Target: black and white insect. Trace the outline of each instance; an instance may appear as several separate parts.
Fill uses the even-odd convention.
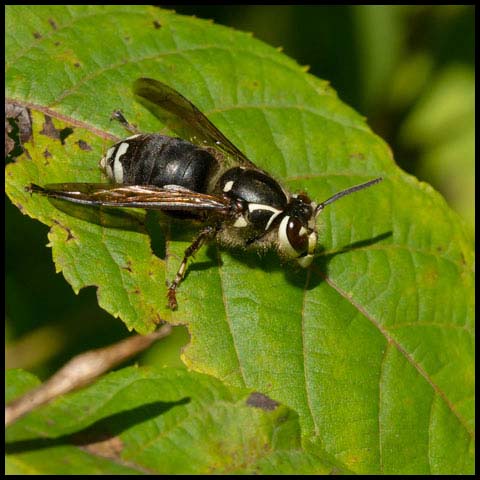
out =
[[[339,192],[322,203],[315,203],[305,193],[291,194],[266,172],[256,166],[236,147],[188,100],[172,88],[156,80],[141,77],[133,84],[134,93],[153,110],[158,110],[170,129],[182,138],[177,138],[156,134],[140,133],[127,122],[119,110],[113,114],[133,135],[113,145],[99,162],[112,184],[73,183],[50,184],[43,187],[31,184],[27,191],[82,204],[115,207],[131,207],[160,210],[177,217],[201,220],[204,225],[198,235],[187,249],[176,275],[168,288],[168,304],[171,309],[177,308],[176,291],[185,274],[188,259],[206,242],[214,239],[222,245],[260,250],[275,248],[283,259],[296,261],[301,267],[309,267],[314,257],[318,238],[316,220],[321,211],[328,205],[342,197],[375,184],[383,179],[378,178]]]

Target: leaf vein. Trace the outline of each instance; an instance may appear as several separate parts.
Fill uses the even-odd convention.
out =
[[[342,296],[364,316],[368,320],[376,327],[389,343],[393,345],[418,372],[426,381],[431,386],[435,393],[439,395],[456,418],[472,439],[475,437],[474,433],[463,416],[457,410],[452,402],[448,398],[444,391],[439,387],[422,367],[416,362],[414,360],[404,347],[394,338],[390,335],[387,329],[386,329],[372,317],[363,306],[359,304],[338,286],[332,279],[325,275],[321,274],[325,281],[336,291]]]
[[[222,264],[219,250],[217,247],[216,252],[216,256],[217,260],[221,291],[222,295],[222,300],[224,307],[225,315],[225,319],[229,328],[235,353],[237,358],[238,366],[238,371],[240,372],[243,382],[244,386],[248,387],[249,385],[247,384],[245,375],[243,370],[237,345],[230,317],[228,313],[227,298],[225,292],[223,274]]]
[[[383,459],[382,429],[381,418],[381,411],[383,403],[382,396],[382,386],[384,378],[384,367],[386,363],[387,356],[390,345],[391,344],[387,343],[383,355],[382,359],[380,363],[379,388],[379,392],[378,425],[378,429],[379,451],[379,469],[381,474],[385,473],[384,472]]]
[[[305,391],[307,403],[312,422],[314,426],[315,435],[319,435],[319,429],[317,424],[315,420],[315,416],[313,413],[308,385],[309,383],[307,377],[308,376],[307,369],[306,355],[305,328],[305,309],[306,295],[311,276],[311,268],[308,268],[305,284],[303,291],[302,307],[301,312],[301,325],[302,341],[303,363],[303,371],[304,375]]]

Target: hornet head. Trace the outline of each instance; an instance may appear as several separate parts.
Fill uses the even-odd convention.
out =
[[[316,219],[324,207],[345,196],[380,182],[383,178],[378,178],[366,183],[354,186],[339,192],[320,204],[316,204],[305,194],[293,195],[290,201],[284,211],[278,227],[279,252],[286,258],[291,259],[295,259],[301,267],[305,268],[309,266],[313,260],[318,239]]]

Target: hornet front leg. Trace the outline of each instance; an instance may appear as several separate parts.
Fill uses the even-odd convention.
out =
[[[219,225],[214,226],[207,226],[201,230],[190,246],[185,250],[184,257],[181,263],[174,280],[171,283],[168,289],[167,296],[169,309],[175,310],[178,306],[176,298],[176,289],[182,281],[187,267],[188,258],[192,256],[209,240],[215,237],[220,229]]]

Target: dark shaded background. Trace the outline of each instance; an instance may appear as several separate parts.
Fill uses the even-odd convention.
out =
[[[217,23],[254,33],[256,37],[275,47],[283,47],[284,52],[302,65],[310,65],[310,73],[330,81],[342,100],[367,117],[370,127],[391,146],[398,164],[406,171],[431,184],[445,196],[449,204],[463,216],[474,234],[474,6],[175,6],[167,7],[184,14],[213,19]],[[44,378],[75,354],[92,348],[106,345],[129,334],[120,320],[114,319],[98,307],[94,288],[83,289],[77,297],[61,275],[56,275],[50,250],[46,248],[48,228],[22,214],[6,199],[6,367],[23,367]],[[185,329],[177,328],[174,335],[136,360],[164,365],[180,365],[179,348],[189,340]]]

